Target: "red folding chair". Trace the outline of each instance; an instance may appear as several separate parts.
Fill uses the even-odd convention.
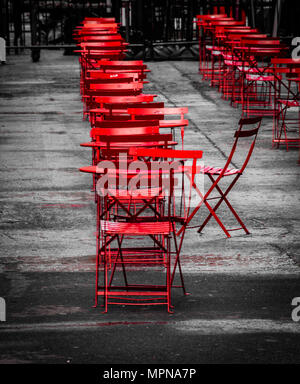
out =
[[[249,161],[253,151],[260,126],[262,118],[260,117],[252,117],[254,118],[240,119],[239,123],[239,127],[234,136],[235,138],[232,148],[224,167],[220,168],[211,166],[204,166],[202,172],[208,177],[211,182],[211,184],[206,193],[203,193],[199,190],[198,190],[201,200],[195,209],[190,214],[186,221],[186,225],[188,225],[203,204],[208,208],[209,214],[200,226],[197,233],[200,233],[208,223],[212,217],[214,218],[226,235],[227,237],[231,237],[229,231],[239,230],[243,230],[247,235],[249,232],[245,225],[231,204],[228,199],[228,195],[243,173]],[[241,227],[230,229],[226,228],[217,213],[218,207],[224,202],[231,212]],[[240,162],[239,158],[236,154],[238,147],[241,147],[240,151],[242,151],[244,160],[239,168],[230,168],[230,164],[234,161]],[[232,177],[231,183],[223,190],[220,184],[223,179],[226,179]],[[239,144],[240,140],[244,141],[248,138],[248,151],[245,149],[246,143]],[[217,204],[214,206],[210,206],[210,200],[214,200],[218,200]],[[254,126],[255,128],[244,130],[243,126]],[[217,193],[217,196],[213,196],[213,193]]]
[[[117,222],[105,220],[100,220],[101,236],[100,260],[97,260],[96,279],[96,295],[95,306],[98,306],[98,296],[103,298],[104,313],[107,313],[109,305],[133,305],[137,306],[146,305],[159,306],[164,305],[169,313],[172,313],[171,305],[170,240],[172,229],[170,222],[166,221],[135,223]],[[139,273],[141,276],[139,282],[129,283],[128,267],[132,265],[136,267],[145,268],[161,266],[165,267],[165,274],[159,272],[161,284],[145,283],[146,275],[145,271]],[[114,283],[115,279],[116,271],[118,267],[122,269],[123,278],[124,282]],[[124,244],[128,238],[135,239],[134,246],[130,242],[125,248]],[[100,281],[100,271],[99,266],[103,266],[103,282]],[[146,244],[145,238],[148,238],[150,244]]]
[[[100,220],[104,219],[108,220],[113,216],[116,218],[132,216],[131,212],[136,213],[142,206],[141,213],[147,208],[156,217],[161,217],[163,208],[164,197],[153,189],[140,189],[135,193],[130,193],[123,189],[115,189],[115,183],[121,179],[127,181],[137,173],[124,173],[124,169],[120,166],[120,162],[124,161],[124,154],[126,154],[126,161],[132,161],[128,155],[130,146],[136,146],[140,147],[147,146],[168,148],[173,137],[169,134],[158,134],[155,128],[150,126],[143,130],[148,134],[137,134],[129,129],[127,131],[128,135],[111,135],[111,130],[101,128],[95,129],[100,136],[102,142],[97,142],[91,143],[99,146],[99,158],[95,165],[81,168],[82,172],[93,173],[95,196],[95,201],[97,204],[97,248],[97,260],[99,260],[99,253],[101,237],[99,232],[100,224]],[[108,169],[104,176],[102,168],[103,161],[109,160],[114,169]],[[102,193],[105,189],[106,194]],[[108,186],[104,188],[107,182]]]
[[[128,215],[118,222],[100,220],[101,235],[101,246],[98,254],[96,274],[96,306],[98,303],[98,296],[103,296],[105,311],[107,313],[107,307],[112,304],[133,305],[166,305],[168,312],[171,312],[171,287],[181,287],[186,294],[179,255],[182,244],[178,245],[175,232],[176,217],[172,206],[174,187],[174,173],[172,169],[148,169],[142,175],[150,179],[159,177],[159,196],[164,195],[167,199],[166,208],[163,215],[147,216],[140,214],[145,211],[145,206],[137,212],[127,211]],[[142,284],[129,284],[126,267],[129,263],[138,266],[144,265],[148,267],[152,265],[161,265],[165,267],[165,284],[146,284],[144,278]],[[156,159],[157,157],[186,159],[191,157],[194,161],[202,156],[202,151],[184,151],[145,149],[136,149],[130,148],[129,155],[147,158],[146,164],[151,164],[150,158]],[[151,247],[147,245],[137,246],[135,240],[135,248],[128,247],[124,240],[128,237],[141,237],[144,242],[147,237],[155,244]],[[112,285],[117,266],[121,267],[124,281],[123,285]],[[177,266],[180,273],[181,285],[175,286],[173,282]],[[103,263],[103,285],[99,285],[99,267]],[[169,180],[168,186],[162,181],[163,176]],[[112,241],[117,241],[117,247],[111,248]],[[175,258],[173,268],[171,262],[172,254]],[[150,205],[148,200],[145,205],[148,209]],[[191,169],[196,169],[194,163]],[[171,247],[171,237],[174,241]]]

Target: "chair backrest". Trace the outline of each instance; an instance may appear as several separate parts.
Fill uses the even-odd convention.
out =
[[[118,41],[122,42],[125,41],[123,37],[119,34],[115,33],[116,34],[104,34],[90,35],[86,36],[84,35],[80,37],[80,41],[83,42],[95,42],[114,41]]]
[[[214,26],[243,26],[244,24],[244,22],[242,21],[229,20],[223,19],[225,20],[220,19],[218,20],[212,20],[208,23]]]
[[[232,32],[227,35],[228,40],[231,40],[240,41],[248,37],[252,39],[265,38],[267,38],[267,36],[266,34],[254,33],[232,33]]]
[[[152,105],[155,108],[164,108],[164,102],[142,103],[144,102],[127,102],[125,103],[104,103],[103,106],[104,110],[102,111],[102,115],[105,119],[116,120],[120,119],[121,120],[132,120],[130,115],[128,114],[127,110],[132,107],[137,109],[138,108],[151,108]],[[139,116],[141,120],[146,120],[150,119],[155,120],[161,119],[160,115],[154,115],[149,116]]]
[[[113,74],[111,75],[120,74],[133,75],[137,75],[139,80],[141,81],[146,79],[147,75],[147,71],[135,69],[120,69],[116,68],[107,70],[106,69],[101,67],[101,63],[96,65],[100,67],[99,68],[95,70],[96,69],[91,70],[87,70],[87,77],[95,78],[101,74]]]
[[[118,95],[138,95],[142,90],[143,84],[139,82],[133,82],[131,83],[122,83],[100,84],[90,84],[90,89],[86,91],[87,94],[91,96]]]
[[[203,14],[196,15],[196,19],[199,20],[208,20],[213,19],[226,18],[227,16],[227,14],[225,13],[221,14],[209,14],[201,15]]]
[[[172,139],[172,134],[165,134],[158,133],[154,134],[150,134],[122,135],[106,135],[100,140],[107,143],[113,143],[117,142],[122,143],[120,142],[125,143],[130,141],[132,143],[138,143],[143,142],[147,143],[152,142],[164,142],[171,141]]]
[[[141,60],[130,61],[112,60],[102,60],[98,62],[99,66],[99,69],[103,71],[130,71],[141,72],[143,73],[150,70],[147,70],[147,65]]]
[[[239,34],[239,33],[243,34],[254,33],[258,33],[258,29],[245,26],[228,27],[224,26],[226,27],[218,26],[220,27],[216,27],[216,31],[221,30],[223,30],[226,35],[229,34]]]
[[[166,134],[154,133],[150,134],[145,134],[123,135],[101,135],[101,142],[106,144],[106,151],[102,152],[107,156],[111,155],[116,156],[117,153],[122,152],[124,148],[124,144],[128,144],[126,150],[129,153],[131,147],[138,144],[141,148],[143,145],[148,146],[150,143],[154,147],[159,145],[163,146],[167,149],[168,142],[172,141],[172,134]],[[107,151],[114,145],[119,144],[123,144],[123,148],[115,149],[111,153]]]
[[[249,46],[262,47],[262,48],[267,47],[272,47],[281,46],[280,41],[278,38],[273,38],[267,37],[269,38],[262,37],[258,37],[254,38],[253,36],[249,36],[249,37],[246,36],[241,39],[241,45],[245,46]]]
[[[105,23],[85,23],[82,27],[76,27],[82,29],[80,30],[95,29],[100,29],[98,30],[105,29],[114,29],[118,27],[118,23],[112,22],[109,22]]]
[[[197,22],[198,26],[202,26],[205,28],[206,26],[206,28],[210,26],[214,23],[219,22],[233,22],[234,20],[233,18],[226,16],[222,17],[214,18],[198,19]]]
[[[83,37],[98,36],[110,35],[117,34],[118,32],[118,28],[104,28],[100,30],[93,30],[89,29],[85,30],[86,29],[80,30],[74,30],[73,35],[75,39],[80,41]]]
[[[90,132],[91,137],[97,140],[99,139],[101,135],[129,135],[150,134],[159,133],[159,124],[158,120],[149,121],[149,120],[142,121],[142,120],[135,121],[129,120],[131,121],[117,121],[104,120],[100,121],[95,121],[95,128],[92,128]]]
[[[131,83],[139,81],[139,77],[138,74],[134,73],[129,74],[127,73],[114,73],[116,74],[106,73],[101,72],[95,77],[91,77],[85,78],[84,84],[88,87],[92,84],[102,84],[123,83]]]
[[[129,109],[128,107],[128,115],[129,113],[131,115],[134,120],[135,116],[161,115],[180,115],[182,119],[184,118],[184,114],[188,113],[188,108],[186,107],[182,107],[168,108],[170,107],[156,108],[151,107],[149,108],[134,108],[130,107]]]
[[[115,18],[114,17],[110,18],[94,17],[85,17],[82,23],[82,24],[91,23],[110,23],[115,22]]]
[[[88,75],[90,75],[85,79],[88,80],[94,79],[92,80],[99,79],[112,79],[131,78],[138,78],[138,74],[134,73],[107,73],[100,71],[89,71]]]
[[[169,159],[192,159],[194,160],[201,159],[203,154],[203,151],[199,150],[180,150],[168,149],[136,148],[131,148],[129,152],[132,156],[143,157],[150,157],[154,159],[160,158]]]
[[[102,60],[101,63],[103,65],[120,66],[127,66],[125,67],[140,65],[142,66],[143,65],[146,67],[143,60],[132,60],[128,61],[108,60]]]
[[[101,135],[101,143],[100,158],[105,160],[110,159],[108,160],[118,161],[122,155],[127,154],[126,160],[131,162],[137,158],[129,154],[132,147],[138,146],[139,148],[151,146],[153,148],[157,147],[161,147],[168,148],[168,143],[172,141],[172,134],[149,133],[151,134],[118,135]]]
[[[91,28],[90,26],[88,27],[78,28],[75,32],[79,35],[77,36],[96,34],[102,33],[103,34],[107,33],[108,34],[117,33],[119,28],[118,25],[107,24],[105,25],[99,26]]]
[[[140,95],[122,96],[108,96],[110,95],[104,96],[97,96],[95,97],[95,101],[101,105],[102,108],[104,104],[113,103],[125,103],[148,102],[152,102],[155,96],[157,95],[145,94],[138,94]]]
[[[137,102],[126,102],[122,103],[105,103],[103,107],[112,110],[116,109],[121,110],[125,110],[123,111],[127,112],[129,108],[139,109],[164,108],[164,102],[152,102],[147,103]]]
[[[109,40],[107,41],[87,42],[81,42],[80,45],[83,49],[92,50],[106,50],[108,49],[113,50],[127,48],[125,47],[129,44],[122,41],[113,41]]]

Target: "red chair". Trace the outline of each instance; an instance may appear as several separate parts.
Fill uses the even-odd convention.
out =
[[[171,288],[179,287],[185,290],[179,255],[181,246],[178,246],[175,231],[175,221],[174,211],[172,207],[174,179],[174,172],[167,170],[153,170],[148,168],[143,172],[151,181],[154,176],[156,182],[157,176],[162,181],[158,183],[160,191],[156,195],[160,196],[166,192],[167,203],[164,216],[144,216],[145,208],[135,212],[127,211],[127,216],[123,217],[123,221],[100,220],[100,232],[99,237],[101,241],[96,266],[96,298],[95,305],[98,305],[98,297],[102,296],[104,300],[104,314],[108,309],[108,305],[163,305],[167,307],[167,311],[171,313]],[[159,265],[165,267],[164,283],[154,284],[145,282],[145,270],[139,283],[129,283],[129,275],[127,266],[132,264],[138,267],[144,266],[148,268]],[[150,157],[155,158],[159,157],[182,158],[186,159],[192,157],[194,160],[202,156],[202,151],[146,150],[133,148],[129,150],[133,156]],[[114,285],[114,281],[117,267],[121,268],[124,283]],[[181,280],[181,286],[174,286],[173,281],[178,267]],[[165,190],[162,176],[169,178],[169,189]],[[103,265],[103,272],[102,285],[100,282],[100,265]],[[129,243],[125,242],[134,238],[134,247]],[[145,205],[149,208],[149,199]],[[173,267],[171,260],[174,254]],[[136,238],[141,238],[138,244]],[[113,242],[117,243],[113,248]],[[150,243],[145,242],[149,239]],[[152,164],[148,162],[144,164]]]
[[[172,314],[171,305],[170,240],[170,236],[172,232],[172,227],[170,222],[166,221],[162,222],[134,223],[119,222],[100,220],[101,240],[100,255],[97,260],[96,267],[96,293],[95,306],[98,306],[98,296],[103,298],[104,313],[107,313],[109,305],[135,305],[139,306],[144,305],[162,305],[166,306],[168,312]],[[161,266],[165,267],[165,274],[160,273],[162,282],[161,284],[145,283],[145,271],[142,275],[139,282],[129,283],[129,279],[127,267],[131,265],[142,267]],[[124,281],[122,285],[120,282],[114,285],[115,274],[117,267],[121,267]],[[125,244],[128,238],[135,238],[134,246]],[[103,264],[103,280],[102,285],[100,281],[100,268]],[[145,244],[145,237],[149,237],[149,244]]]
[[[95,200],[97,204],[97,233],[102,219],[109,219],[112,215],[120,217],[120,211],[127,216],[132,210],[135,214],[138,208],[142,207],[142,212],[147,208],[151,207],[151,212],[159,216],[162,210],[163,196],[155,194],[153,195],[152,189],[149,194],[145,189],[139,191],[133,195],[122,189],[116,191],[115,186],[116,180],[120,180],[120,178],[127,180],[128,176],[120,166],[120,161],[126,152],[126,160],[130,161],[129,150],[131,146],[145,147],[168,147],[173,144],[171,134],[158,134],[158,127],[147,124],[146,123],[144,129],[141,122],[139,129],[139,134],[136,134],[137,127],[132,127],[125,130],[126,134],[120,135],[115,135],[115,129],[103,128],[95,128],[93,134],[97,141],[81,144],[84,146],[90,146],[95,150],[99,151],[98,158],[94,163],[96,165],[80,168],[82,172],[92,173],[94,182]],[[108,170],[104,184],[112,180],[112,189],[109,188],[110,183],[106,190],[107,194],[101,193],[103,186],[98,184],[103,180],[103,174],[99,161],[110,160],[110,164],[115,164],[116,168],[116,172],[109,173]],[[100,248],[100,238],[97,234],[97,256]],[[132,173],[130,177],[136,176]]]
[[[80,39],[76,39],[80,41],[80,43],[85,43],[104,42],[108,41],[113,42],[125,42],[124,38],[119,34],[118,33],[110,34],[109,34],[105,33],[107,34],[100,34],[88,36],[81,36]]]
[[[105,51],[114,51],[116,50],[125,51],[128,44],[122,40],[118,40],[116,41],[112,40],[108,39],[110,40],[100,41],[86,41],[82,42],[79,44],[82,49],[82,53],[87,55],[100,52]]]
[[[203,194],[200,190],[201,201],[189,216],[186,222],[187,226],[203,204],[207,207],[210,213],[199,227],[198,233],[202,232],[202,231],[212,217],[214,218],[226,235],[227,237],[231,237],[229,231],[239,230],[243,230],[246,234],[250,233],[235,210],[232,206],[228,199],[228,195],[243,173],[249,161],[253,151],[258,133],[261,123],[261,117],[253,117],[255,118],[241,119],[239,122],[239,127],[234,136],[235,138],[232,148],[224,167],[222,168],[204,165],[202,172],[208,177],[211,182],[211,187]],[[224,202],[240,225],[240,227],[232,229],[226,228],[216,212],[223,202]],[[248,151],[245,150],[246,143],[240,145],[244,160],[239,168],[230,168],[230,163],[238,161],[236,153],[240,139],[244,141],[248,138]],[[223,178],[227,179],[229,176],[233,178],[229,186],[224,191],[220,185]],[[217,204],[213,207],[209,204],[210,200],[214,200],[218,199]],[[255,128],[244,130],[243,126],[254,126]],[[217,196],[212,196],[213,193],[217,193]]]
[[[139,82],[133,81],[134,82],[123,84],[125,83],[92,83],[91,82],[89,91],[87,92],[89,96],[93,97],[109,95],[107,96],[126,96],[137,95],[141,93],[143,86],[143,84]]]

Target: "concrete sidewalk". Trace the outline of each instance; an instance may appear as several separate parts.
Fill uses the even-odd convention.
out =
[[[235,231],[231,239],[226,239],[222,231],[212,221],[201,236],[193,229],[187,231],[182,256],[183,269],[190,296],[184,296],[174,289],[175,314],[169,315],[161,308],[135,308],[111,307],[108,314],[102,315],[101,308],[93,309],[95,245],[95,206],[90,192],[91,176],[78,171],[79,167],[91,164],[91,151],[78,146],[89,139],[89,123],[82,120],[82,106],[79,94],[79,68],[77,56],[65,56],[59,51],[44,51],[40,62],[32,64],[29,56],[8,56],[7,65],[0,66],[0,152],[1,160],[0,187],[1,231],[0,296],[5,298],[7,305],[7,321],[0,324],[0,362],[93,363],[240,363],[263,362],[268,363],[299,362],[300,323],[291,321],[292,299],[300,296],[299,179],[298,151],[275,150],[271,148],[272,121],[264,118],[253,157],[246,171],[230,198],[252,234],[247,236]],[[187,149],[203,149],[205,163],[222,167],[231,147],[233,135],[240,117],[240,110],[231,108],[214,89],[202,82],[197,72],[197,62],[189,61],[147,63],[151,71],[144,92],[158,94],[157,101],[163,101],[170,106],[188,106],[189,127],[185,130],[185,145]],[[225,223],[232,221],[227,211],[220,211]],[[207,212],[203,209],[193,223],[198,224]]]

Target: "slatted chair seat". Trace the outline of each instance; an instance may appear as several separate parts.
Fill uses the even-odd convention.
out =
[[[169,235],[172,231],[172,226],[169,221],[163,222],[155,222],[133,223],[120,222],[106,221],[101,221],[101,229],[108,234],[113,235],[118,233],[122,233],[124,235],[134,235],[138,236],[153,235]]]
[[[109,189],[103,190],[102,189],[103,196],[106,192],[109,198],[115,198],[123,200],[130,201],[134,200],[135,204],[138,200],[152,199],[154,196],[160,199],[164,199],[164,192],[163,194],[161,188],[151,188],[135,189],[131,191],[119,189],[112,190],[114,189]]]
[[[299,101],[297,100],[280,99],[279,99],[277,101],[281,104],[285,105],[289,107],[299,107],[300,105],[300,99]]]
[[[223,168],[205,167],[204,166],[203,173],[205,174],[218,175],[223,174],[224,177],[225,176],[229,176],[241,173],[243,172],[239,169],[228,169],[223,173],[224,169]]]
[[[189,125],[189,121],[186,119],[181,120],[181,119],[174,120],[172,119],[168,119],[164,120],[159,120],[159,126],[162,128],[172,128],[181,127],[185,127]]]
[[[186,222],[189,223],[195,215],[203,203],[204,203],[210,212],[199,228],[198,232],[200,233],[213,216],[227,237],[231,237],[229,232],[235,230],[243,230],[246,234],[250,233],[235,210],[230,203],[228,199],[228,195],[231,190],[243,173],[250,159],[253,152],[257,136],[261,123],[262,117],[253,117],[255,118],[240,119],[239,123],[239,127],[234,136],[235,139],[230,153],[227,159],[225,166],[222,168],[207,167],[204,172],[211,181],[211,185],[203,196],[201,201],[197,207],[193,210]],[[237,221],[240,225],[240,228],[227,229],[223,223],[217,215],[216,212],[219,207],[223,202],[225,203]],[[233,160],[237,150],[240,139],[246,139],[248,142],[248,150],[244,151],[244,160],[242,163],[240,168],[234,168],[230,169],[229,167]],[[226,187],[225,191],[221,190],[220,183],[224,176],[233,176],[230,185]],[[207,201],[218,198],[217,204],[212,208]],[[243,129],[244,126],[253,126],[256,128],[248,129]],[[218,197],[211,197],[212,192],[218,193]]]

